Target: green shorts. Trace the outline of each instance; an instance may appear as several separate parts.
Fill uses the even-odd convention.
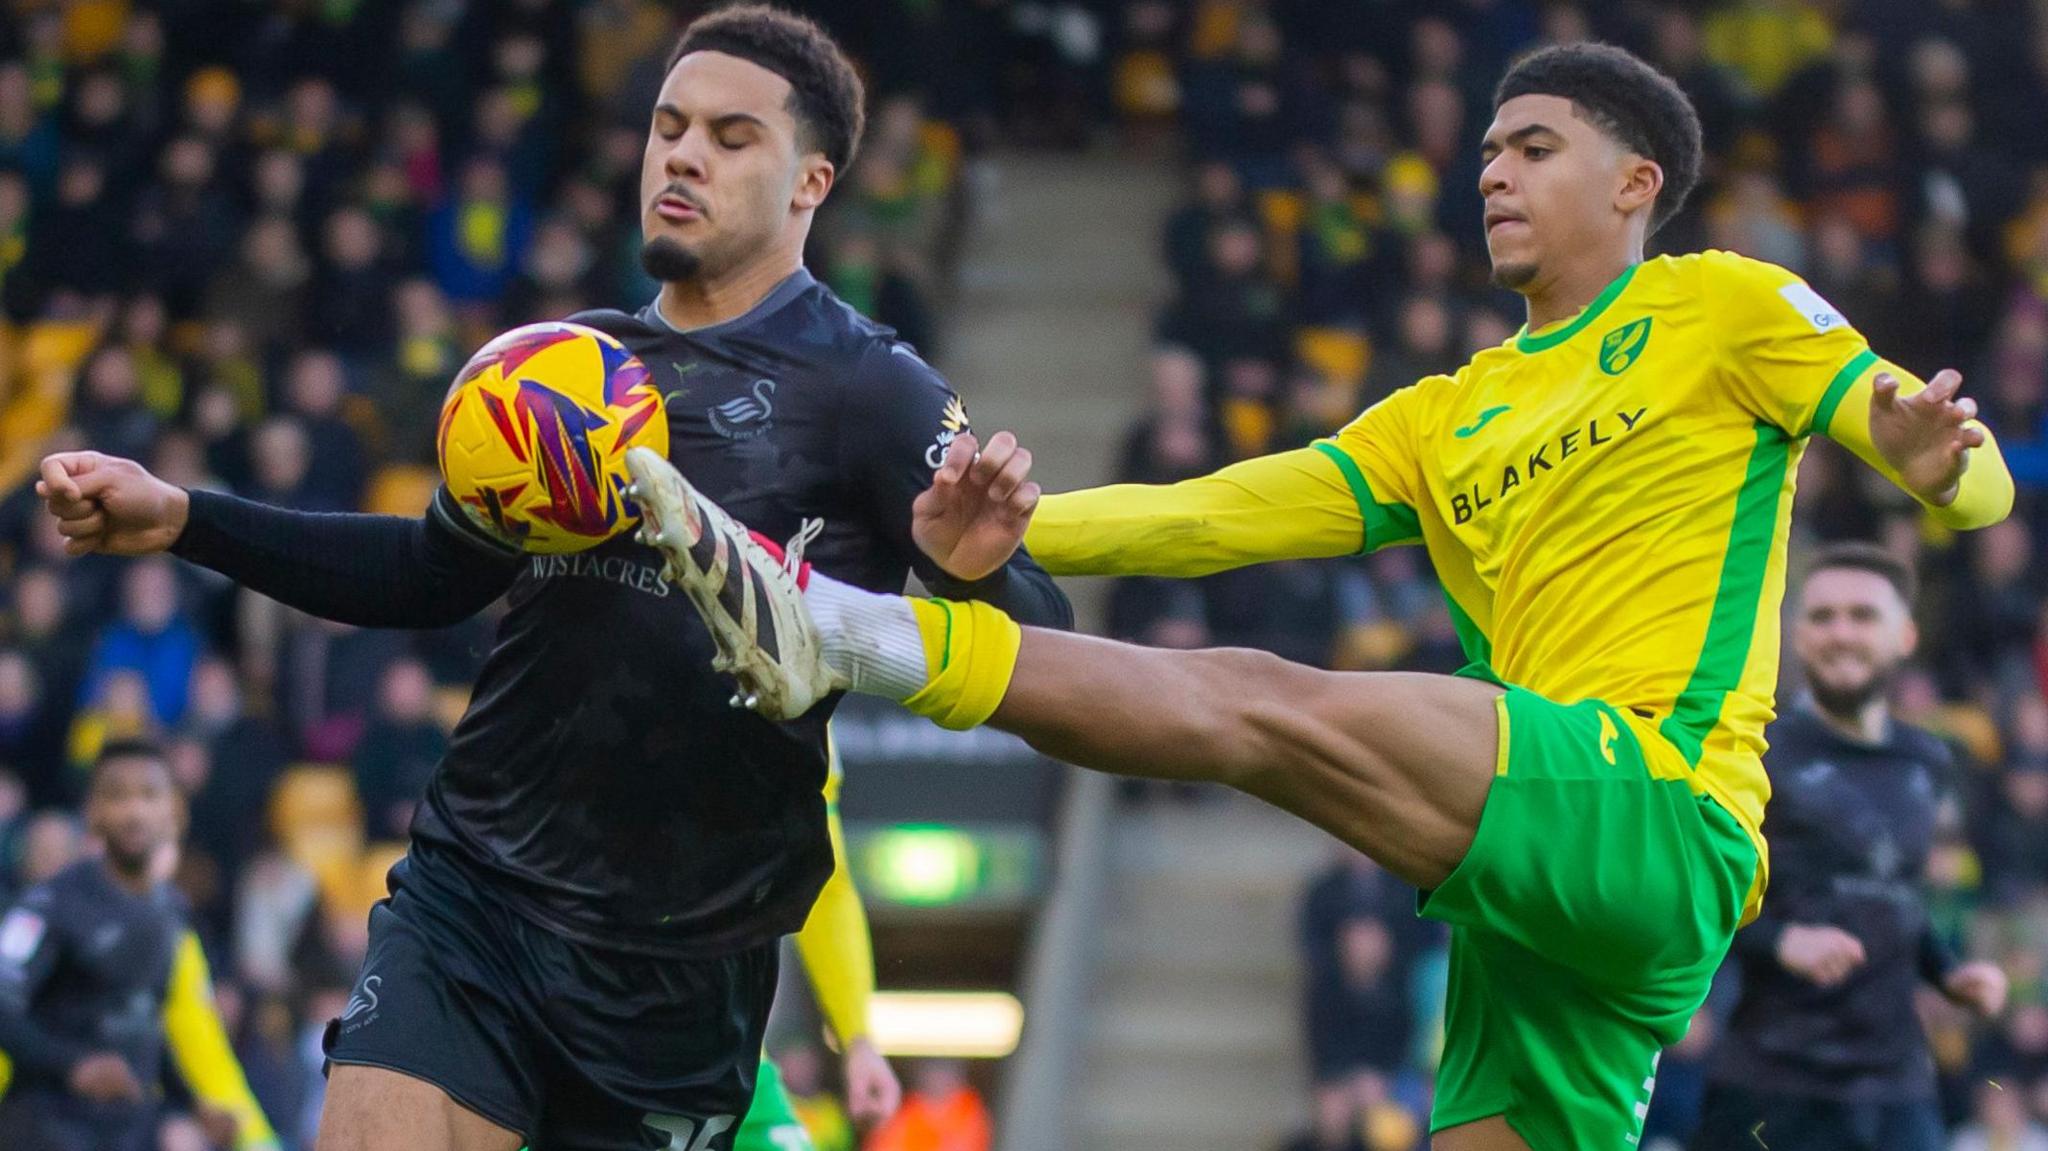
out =
[[[732,1151],[813,1151],[813,1144],[806,1129],[796,1115],[789,1095],[774,1063],[764,1057],[761,1064],[751,1105],[733,1140]]]
[[[1500,757],[1474,842],[1453,875],[1421,899],[1421,913],[1452,925],[1444,1045],[1431,1124],[1433,1132],[1499,1113],[1535,1151],[1629,1151],[1639,1140],[1661,1049],[1682,1037],[1729,945],[1758,866],[1757,852],[1740,825],[1721,805],[1687,787],[1684,760],[1649,724],[1596,700],[1565,706],[1511,687],[1499,700]]]

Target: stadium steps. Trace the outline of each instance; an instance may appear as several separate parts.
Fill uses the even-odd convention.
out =
[[[963,397],[979,435],[1012,429],[1035,454],[1034,474],[1049,492],[1100,483],[1108,477],[1123,431],[1147,393],[1146,368],[1154,314],[1171,286],[1157,255],[1163,222],[1180,190],[1180,178],[1171,163],[1101,149],[1079,154],[1002,154],[971,169],[977,204],[937,362]],[[1101,595],[1100,581],[1069,581],[1084,622],[1090,621]]]
[[[1119,812],[1083,1071],[1077,1081],[1076,1146],[1131,1151],[1235,1151],[1274,1145],[1306,1115],[1305,1064],[1299,1022],[1299,978],[1295,918],[1302,883],[1331,851],[1327,837],[1258,802],[1229,794],[1195,806],[1158,805]]]
[[[1330,850],[1323,835],[1249,799],[1230,795],[1192,806],[1168,804],[1110,812],[1099,911],[1086,914],[1094,938],[1062,936],[1056,948],[1079,966],[1070,994],[1026,1005],[1041,1024],[1027,1027],[1031,1086],[1016,1091],[1003,1116],[1002,1146],[1043,1151],[1241,1151],[1272,1146],[1307,1115],[1294,919],[1301,886]],[[1015,429],[1036,456],[1036,477],[1054,492],[1107,479],[1125,428],[1144,400],[1152,319],[1170,286],[1158,256],[1163,222],[1183,183],[1170,159],[1099,148],[1082,154],[999,153],[974,168],[977,207],[935,362],[964,397],[978,433]],[[1085,625],[1096,619],[1101,586],[1066,581]],[[1045,1021],[1055,1016],[1062,1039],[1047,1041]]]

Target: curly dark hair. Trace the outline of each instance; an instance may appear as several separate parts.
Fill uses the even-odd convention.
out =
[[[744,59],[779,75],[791,84],[790,106],[805,147],[822,151],[838,173],[844,173],[856,155],[864,128],[864,87],[854,68],[832,37],[812,20],[763,4],[740,4],[711,11],[688,25],[667,59],[665,73],[685,55],[699,51],[714,51]]]
[[[1580,43],[1542,48],[1517,61],[1501,79],[1494,96],[1495,107],[1522,95],[1549,95],[1564,98],[1612,139],[1661,167],[1665,185],[1652,208],[1650,230],[1653,234],[1681,208],[1699,179],[1703,148],[1700,122],[1691,102],[1675,82],[1627,50],[1604,43]]]
[[[90,772],[90,779],[96,782],[109,764],[119,761],[134,760],[152,761],[168,770],[166,753],[162,745],[148,738],[137,737],[133,738],[116,738],[107,740],[96,754]]]

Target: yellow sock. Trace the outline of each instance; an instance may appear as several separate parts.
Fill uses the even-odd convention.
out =
[[[930,679],[926,686],[903,702],[908,709],[951,729],[962,730],[983,724],[993,714],[1007,692],[1021,645],[1021,627],[1002,611],[980,601],[910,600],[922,636]]]

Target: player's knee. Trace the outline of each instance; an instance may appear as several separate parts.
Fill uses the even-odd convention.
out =
[[[1253,649],[1223,648],[1196,652],[1205,662],[1203,706],[1195,710],[1202,730],[1193,735],[1215,756],[1224,783],[1241,784],[1253,773],[1269,767],[1282,757],[1275,745],[1275,718],[1284,718],[1290,694],[1286,683],[1298,666],[1270,653]]]
[[[1277,689],[1302,667],[1271,653],[1256,648],[1207,648],[1193,654],[1207,662],[1210,685],[1229,698],[1249,699],[1263,690]]]

